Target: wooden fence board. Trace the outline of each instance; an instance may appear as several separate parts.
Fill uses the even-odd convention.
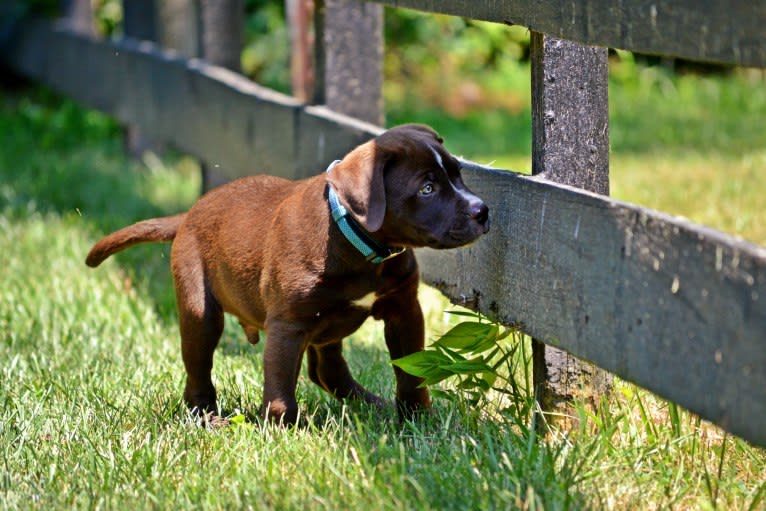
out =
[[[761,67],[766,67],[766,3],[747,0],[676,0],[672,2],[652,0],[584,0],[575,2],[560,0],[544,0],[531,2],[527,0],[367,0],[385,4],[496,22],[522,25],[535,31],[586,44],[624,49],[654,54],[675,56],[698,60]]]
[[[420,250],[423,277],[458,303],[463,302],[508,324],[521,323],[525,332],[560,347],[676,402],[731,431],[761,445],[766,445],[766,250],[690,222],[561,185],[473,166],[465,170],[465,182],[491,206],[492,232],[472,247],[455,251]]]
[[[438,287],[456,302],[472,306],[507,323],[522,323],[526,332],[596,364],[672,400],[752,442],[766,445],[766,249],[689,222],[534,177],[523,177],[466,163],[465,180],[491,206],[492,232],[468,248],[442,252],[423,250],[419,252],[424,280]],[[196,61],[185,62],[144,43],[101,43],[41,25],[24,32],[9,60],[13,68],[128,122],[133,122],[209,161],[220,160],[234,176],[263,171],[292,178],[315,173],[357,144],[381,130],[318,107],[304,107],[289,98],[257,86],[225,70]]]

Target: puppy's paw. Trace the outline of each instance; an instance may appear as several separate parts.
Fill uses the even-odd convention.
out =
[[[197,416],[201,417],[207,414],[217,414],[217,398],[215,389],[208,389],[204,391],[195,391],[190,389],[187,384],[187,387],[184,392],[184,400],[191,413]]]
[[[355,397],[355,398],[367,404],[379,409],[383,409],[389,407],[391,404],[391,402],[377,395],[365,390]]]
[[[201,422],[206,428],[213,429],[225,428],[230,426],[231,422],[228,418],[213,412],[208,412],[200,417]]]
[[[280,398],[277,398],[262,405],[260,415],[267,423],[282,426],[291,426],[297,423],[299,413],[297,403],[293,402],[289,402]]]
[[[416,420],[420,417],[431,415],[431,399],[426,389],[415,389],[418,391],[404,396],[398,396],[396,400],[396,405],[399,418],[401,421]]]

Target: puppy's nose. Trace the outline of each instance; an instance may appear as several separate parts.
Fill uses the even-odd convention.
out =
[[[487,223],[488,219],[489,208],[483,202],[479,202],[479,203],[471,205],[469,212],[469,216],[481,225],[485,225]]]

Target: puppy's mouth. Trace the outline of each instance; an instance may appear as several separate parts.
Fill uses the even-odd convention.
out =
[[[470,224],[451,229],[446,234],[448,248],[464,246],[475,242],[481,235],[485,234],[489,231],[490,223],[488,219],[484,223],[473,222]]]
[[[390,240],[392,244],[400,245],[411,248],[424,247],[435,249],[448,249],[462,247],[472,243],[490,230],[490,221],[487,214],[475,216],[464,214],[452,219],[452,224],[444,226],[440,229],[428,225],[414,226],[412,230],[405,234],[403,239]]]

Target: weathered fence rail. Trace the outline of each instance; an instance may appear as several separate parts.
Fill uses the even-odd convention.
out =
[[[493,229],[481,242],[464,249],[442,252],[426,250],[419,252],[424,280],[438,287],[452,299],[498,317],[504,323],[522,323],[527,333],[575,354],[678,403],[756,444],[766,445],[766,249],[678,218],[535,177],[526,177],[465,162],[467,183],[492,206]],[[306,106],[291,98],[256,85],[234,73],[198,60],[184,60],[150,43],[128,40],[102,42],[47,21],[26,25],[4,57],[13,68],[92,107],[98,108],[204,159],[229,178],[258,171],[293,178],[314,174],[358,143],[378,133],[381,129],[335,113],[321,106]],[[650,19],[634,18],[614,45],[732,63],[765,65],[766,32],[747,27],[763,26],[766,5],[724,1],[727,12],[717,30],[706,17],[711,40],[704,49],[689,42],[676,47],[665,39],[650,48],[638,42],[651,39]],[[508,19],[586,42],[614,44],[592,11],[605,2],[577,2],[589,22],[572,22],[562,1],[557,10],[535,1],[536,13],[524,2],[507,1],[403,0],[389,3],[494,20]],[[667,5],[624,0],[611,10],[608,27],[641,7],[660,18]],[[671,26],[696,34],[688,25],[692,1],[675,2]],[[723,39],[732,23],[742,23],[734,51],[725,52]]]

